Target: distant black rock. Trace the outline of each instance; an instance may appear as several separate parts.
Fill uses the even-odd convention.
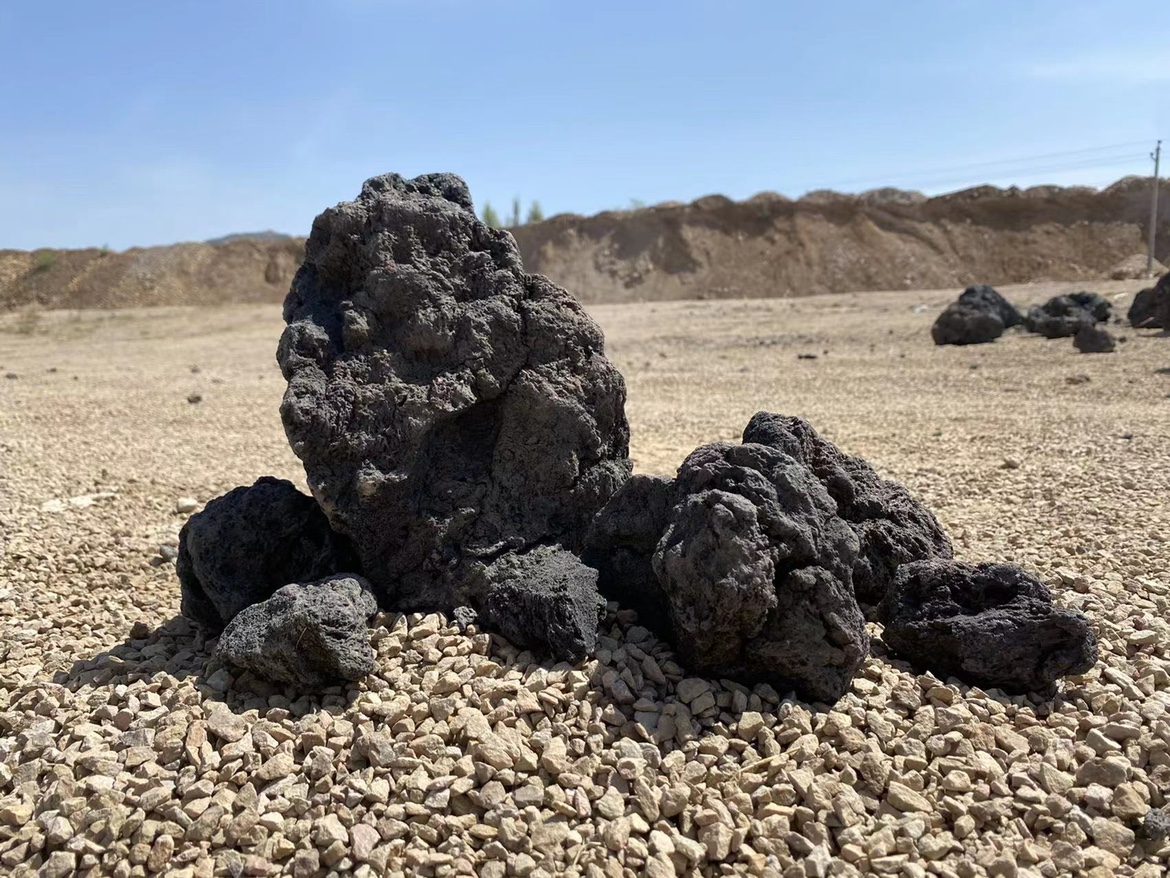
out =
[[[967,287],[957,300],[960,305],[994,314],[1001,320],[1006,329],[1024,323],[1024,318],[1020,311],[990,285],[979,284]]]
[[[955,302],[949,305],[937,319],[931,330],[932,337],[936,345],[964,345],[988,343],[1001,336],[1006,326],[996,313]]]

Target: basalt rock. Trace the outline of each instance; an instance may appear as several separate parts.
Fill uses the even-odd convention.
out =
[[[672,479],[639,474],[631,477],[615,494],[594,520],[589,532],[582,560],[598,570],[598,586],[603,595],[638,613],[640,623],[670,640],[672,636],[664,596],[653,571],[652,556],[667,526],[669,513],[674,502],[674,485]]]
[[[1001,320],[1005,328],[1010,328],[1023,323],[1024,318],[1017,308],[992,287],[985,284],[980,284],[967,287],[957,300],[958,304],[995,315]]]
[[[345,574],[310,583],[285,585],[265,600],[245,608],[232,619],[219,638],[215,654],[228,663],[273,681],[291,684],[299,690],[317,690],[336,684],[360,679],[372,670],[376,658],[368,634],[368,620],[377,612],[377,603],[366,581],[357,576]]]
[[[1164,329],[1170,327],[1170,273],[1162,276],[1153,288],[1142,290],[1136,295],[1127,315],[1129,322],[1136,328],[1155,328]]]
[[[573,554],[558,547],[539,547],[525,554],[508,553],[484,572],[488,581],[481,619],[486,627],[499,632],[520,648],[548,648],[557,659],[573,662],[583,659],[596,649],[599,620],[604,616],[605,602],[598,594],[597,571],[584,564]]]
[[[939,316],[931,329],[932,339],[936,345],[965,345],[987,343],[999,338],[1004,333],[1005,325],[998,315],[989,311],[956,302],[949,305]]]
[[[591,519],[630,475],[623,378],[605,357],[603,333],[572,295],[540,276],[525,274],[512,235],[489,227],[476,218],[465,182],[452,175],[434,174],[408,180],[394,174],[368,180],[357,199],[327,210],[317,218],[283,310],[287,324],[277,358],[288,385],[280,411],[291,446],[304,463],[308,484],[334,528],[351,538],[379,600],[399,609],[486,609],[493,572],[502,556],[554,545],[579,552]]]
[[[1113,337],[1105,328],[1095,325],[1091,326],[1085,325],[1080,328],[1074,337],[1074,346],[1080,353],[1106,353],[1113,352],[1117,346]]]
[[[759,411],[752,419],[743,433],[743,442],[764,444],[777,449],[803,463],[817,476],[837,506],[838,514],[849,523],[859,539],[859,551],[852,572],[852,582],[859,603],[866,608],[873,608],[881,601],[899,565],[926,559],[949,559],[953,557],[952,544],[932,512],[899,483],[880,477],[864,459],[843,453],[837,446],[821,437],[808,422],[801,418]]]
[[[1156,289],[1152,287],[1143,289],[1136,293],[1127,314],[1127,320],[1135,328],[1162,328],[1157,300]]]
[[[644,605],[661,602],[644,620],[672,640],[681,660],[694,671],[749,681],[764,680],[781,691],[794,690],[803,698],[832,703],[843,694],[868,651],[868,635],[852,589],[851,578],[858,547],[856,535],[836,513],[836,505],[815,475],[805,465],[776,449],[757,444],[701,446],[685,460],[670,488],[670,505],[661,519],[666,525],[655,541],[645,525],[657,517],[666,488],[662,482],[648,480],[618,495],[600,516],[591,534],[596,540],[586,552],[604,556],[603,546],[619,546],[624,553],[622,562],[609,568],[607,594],[625,604],[624,586]],[[641,522],[631,511],[648,495],[655,513]],[[658,591],[645,584],[647,559]]]
[[[271,596],[278,589],[291,582],[315,580],[343,570],[357,570],[357,561],[347,540],[335,533],[315,501],[296,489],[290,481],[265,476],[251,486],[237,488],[209,502],[203,510],[191,516],[181,530],[176,565],[181,588],[181,613],[209,632],[216,635],[240,611]]]
[[[1085,615],[1053,606],[1050,592],[1039,580],[1012,564],[972,564],[934,560],[902,565],[878,611],[885,628],[883,638],[889,647],[920,670],[928,670],[945,679],[948,675],[985,688],[997,687],[1011,693],[1050,692],[1059,677],[1085,673],[1097,662],[1097,641]]]
[[[1055,296],[1042,305],[1033,306],[1028,312],[1026,323],[1028,329],[1051,339],[1074,336],[1083,326],[1092,326],[1099,322],[1107,322],[1111,314],[1111,303],[1098,294],[1087,292],[1078,292],[1070,294]]]

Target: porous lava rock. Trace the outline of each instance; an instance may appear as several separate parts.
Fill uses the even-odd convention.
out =
[[[799,417],[759,411],[750,421],[743,434],[743,442],[763,444],[777,449],[801,462],[815,474],[837,505],[838,514],[848,522],[859,539],[859,551],[852,572],[852,582],[859,603],[866,609],[874,608],[882,599],[899,565],[926,559],[949,559],[953,557],[953,547],[937,518],[901,484],[881,477],[864,458],[844,454],[837,446],[820,436],[810,423]]]
[[[575,555],[557,546],[542,546],[525,553],[508,553],[492,564],[485,573],[488,584],[480,620],[485,626],[500,633],[518,647],[550,648],[559,659],[576,662],[590,655],[596,649],[599,620],[604,616],[605,602],[598,593],[597,571],[584,563]]]
[[[997,687],[1009,693],[1050,692],[1060,677],[1085,673],[1097,662],[1097,640],[1085,615],[1053,606],[1050,591],[1036,578],[1015,565],[988,563],[973,565],[956,561],[926,560],[901,566],[879,610],[885,644],[921,671],[929,670],[944,679],[950,675],[985,688]]]
[[[555,545],[579,552],[591,519],[630,475],[624,380],[605,356],[602,331],[571,295],[541,276],[525,275],[516,243],[508,232],[490,228],[476,217],[466,183],[452,174],[432,174],[409,180],[393,174],[367,180],[357,199],[324,211],[316,220],[284,307],[285,327],[277,357],[288,384],[280,412],[291,447],[304,464],[309,487],[335,529],[350,537],[380,601],[399,609],[445,609],[466,606],[482,612],[494,563],[507,553]]]
[[[949,305],[938,317],[932,327],[931,332],[935,345],[966,345],[986,343],[993,341],[1001,336],[1005,329],[1005,325],[998,315],[989,311],[955,302]]]
[[[699,447],[684,462],[670,487],[671,501],[660,537],[655,541],[632,512],[640,497],[660,495],[662,482],[645,481],[622,491],[599,517],[586,557],[603,545],[620,546],[627,553],[621,564],[606,573],[613,577],[606,592],[626,604],[621,585],[625,582],[641,602],[653,602],[656,593],[645,585],[646,555],[640,551],[654,543],[648,559],[662,604],[646,622],[666,617],[668,633],[682,661],[694,671],[748,681],[764,680],[781,691],[794,690],[805,699],[833,703],[845,692],[870,646],[864,618],[853,594],[851,578],[858,547],[857,538],[816,476],[792,456],[761,444],[718,444]]]
[[[979,284],[967,287],[958,298],[958,304],[996,315],[1002,322],[1005,328],[1010,328],[1023,323],[1024,318],[1020,311],[990,285]]]
[[[367,582],[360,577],[346,574],[326,578],[316,582],[286,584],[266,599],[243,609],[228,624],[219,638],[215,653],[223,661],[269,680],[291,684],[299,690],[317,690],[340,683],[359,680],[372,670],[376,656],[369,639],[368,622],[379,608]]]
[[[1127,313],[1127,320],[1135,328],[1162,328],[1157,300],[1156,288],[1152,287],[1143,289],[1136,293]]]
[[[250,486],[241,486],[207,503],[203,510],[191,516],[180,531],[176,567],[180,582],[182,614],[215,635],[243,609],[269,597],[278,589],[292,582],[316,580],[337,572],[357,569],[357,561],[347,540],[334,532],[315,501],[286,480],[265,476]]]
[[[1170,325],[1170,274],[1166,274],[1161,277],[1153,288],[1140,291],[1135,297],[1127,315],[1130,322],[1134,327],[1167,329]]]
[[[1103,327],[1096,325],[1085,325],[1080,327],[1074,337],[1074,346],[1080,353],[1110,353],[1116,349],[1116,342],[1112,335]]]
[[[1088,292],[1075,293],[1055,296],[1042,305],[1033,306],[1029,311],[1026,320],[1027,328],[1050,339],[1075,336],[1082,326],[1092,326],[1099,322],[1107,322],[1111,314],[1111,303],[1099,294]]]
[[[1096,322],[1108,322],[1112,315],[1112,306],[1110,301],[1099,294],[1086,291],[1070,293],[1069,297],[1080,307],[1089,312]]]
[[[663,594],[653,570],[652,556],[667,526],[669,513],[674,502],[674,484],[672,479],[652,475],[635,474],[617,491],[595,519],[588,533],[582,560],[598,570],[598,587],[605,597],[637,612],[641,623],[669,640],[673,637]]]

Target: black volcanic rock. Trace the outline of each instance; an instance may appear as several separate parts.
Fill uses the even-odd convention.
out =
[[[1033,306],[1028,312],[1026,322],[1027,329],[1051,339],[1072,337],[1084,326],[1092,326],[1099,322],[1107,322],[1111,314],[1111,303],[1098,294],[1089,292],[1079,292],[1070,294],[1055,296],[1042,305]]]
[[[377,603],[364,579],[344,573],[315,582],[287,584],[265,600],[245,608],[228,623],[216,645],[216,655],[228,663],[270,680],[290,684],[301,690],[316,690],[340,683],[358,680],[373,669],[375,658],[368,631],[368,621],[377,612]]]
[[[1080,353],[1109,353],[1115,351],[1116,343],[1112,335],[1103,327],[1096,325],[1085,325],[1080,327],[1074,337],[1074,346]]]
[[[601,560],[607,596],[637,608],[644,623],[672,641],[682,661],[693,671],[748,681],[764,680],[782,691],[793,690],[806,699],[833,703],[844,693],[868,651],[869,638],[850,582],[859,544],[850,526],[836,514],[836,506],[819,480],[806,466],[779,450],[758,444],[701,446],[684,461],[673,484],[652,478],[630,483],[597,517],[585,558]],[[648,509],[645,517],[635,514],[641,503]],[[656,539],[650,530],[663,527]]]
[[[951,542],[932,512],[898,483],[880,477],[864,459],[844,453],[832,443],[822,438],[808,422],[801,418],[760,411],[752,418],[743,434],[743,441],[767,445],[782,451],[808,466],[821,482],[837,505],[839,515],[847,521],[859,538],[859,551],[852,572],[853,587],[862,607],[874,607],[881,601],[899,565],[925,559],[949,559],[954,556]]]
[[[1127,319],[1134,328],[1163,328],[1160,318],[1156,288],[1151,287],[1143,289],[1136,293],[1127,314]]]
[[[1162,276],[1154,287],[1142,290],[1136,294],[1127,315],[1129,322],[1136,328],[1153,328],[1164,329],[1170,326],[1170,273]]]
[[[984,284],[968,286],[957,300],[959,305],[993,314],[998,317],[1006,329],[1024,323],[1024,317],[1010,302],[991,286]]]
[[[288,386],[280,412],[292,447],[304,463],[309,485],[335,528],[350,537],[380,601],[400,609],[484,608],[490,569],[504,554],[557,545],[579,552],[591,520],[630,475],[624,381],[605,356],[603,333],[572,296],[543,277],[525,274],[512,235],[489,227],[475,216],[467,186],[455,175],[434,174],[408,180],[393,174],[368,180],[356,200],[324,211],[316,220],[283,310],[287,325],[277,353]]]
[[[604,616],[605,602],[598,593],[597,571],[584,564],[574,555],[558,547],[539,547],[527,553],[508,553],[490,567],[485,574],[489,583],[480,619],[485,626],[501,633],[517,646],[547,649],[558,659],[576,662],[591,654],[596,649],[599,620]]]
[[[935,345],[964,345],[988,343],[1000,337],[1004,333],[1005,325],[998,315],[989,311],[955,302],[949,305],[938,317],[932,327],[931,332]]]
[[[288,481],[265,476],[251,486],[237,488],[209,502],[203,510],[191,516],[181,530],[176,565],[181,588],[181,613],[215,635],[240,611],[271,596],[278,589],[290,583],[318,579],[340,571],[357,569],[357,561],[347,541],[334,532],[315,501]]]
[[[1097,639],[1084,615],[1053,606],[1049,590],[1034,577],[1012,564],[967,564],[955,561],[923,561],[901,566],[878,612],[885,627],[883,639],[893,650],[917,668],[945,678],[951,676],[985,688],[997,687],[1011,693],[1049,692],[1059,677],[1086,673],[1097,661]]]
[[[667,478],[638,474],[632,476],[614,495],[596,517],[589,532],[582,560],[599,570],[598,586],[604,596],[636,611],[642,624],[671,640],[670,623],[663,594],[653,570],[652,556],[667,526],[669,514],[674,502],[674,482]]]

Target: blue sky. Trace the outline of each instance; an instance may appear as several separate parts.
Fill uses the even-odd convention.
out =
[[[887,184],[938,192],[978,183],[1105,183],[1129,173],[1150,173],[1146,156],[1158,136],[1170,136],[1170,20],[1163,0],[1103,3],[1098,0],[931,0],[927,2],[609,2],[324,0],[113,2],[0,3],[0,248],[151,245],[267,228],[304,235],[320,209],[356,195],[364,178],[386,172],[455,171],[468,180],[477,204],[539,199],[546,213],[578,213],[720,193],[739,199],[767,189],[793,196],[824,186],[854,191]]]

